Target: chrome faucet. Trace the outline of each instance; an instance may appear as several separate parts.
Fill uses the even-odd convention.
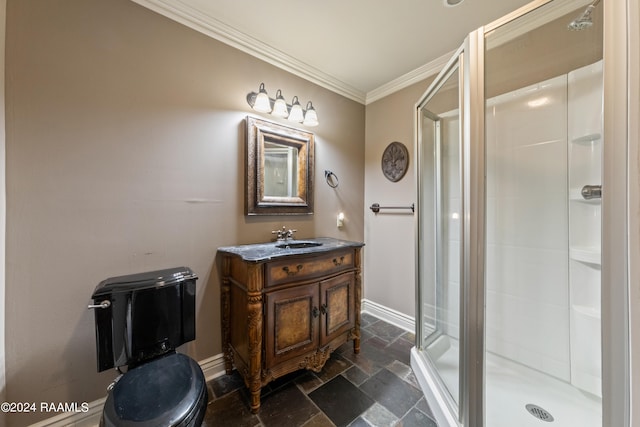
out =
[[[298,230],[292,229],[288,229],[288,231],[284,225],[281,230],[275,230],[270,233],[275,234],[276,234],[276,241],[281,241],[292,240],[293,238],[293,233],[297,231]]]

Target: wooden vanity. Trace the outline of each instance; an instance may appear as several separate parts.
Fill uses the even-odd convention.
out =
[[[360,304],[362,296],[361,271],[361,243],[325,238],[302,241],[279,242],[218,248],[218,255],[221,259],[222,340],[226,372],[230,374],[235,364],[251,394],[251,411],[255,413],[260,409],[260,389],[274,379],[300,369],[308,369],[319,372],[333,351],[349,340],[353,340],[354,354],[360,351]]]

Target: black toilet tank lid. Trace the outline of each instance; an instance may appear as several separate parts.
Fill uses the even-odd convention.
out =
[[[197,279],[197,275],[188,267],[178,267],[172,268],[109,278],[104,280],[97,285],[91,298],[97,298],[109,294],[134,291],[150,288],[155,288],[172,285],[184,281]]]

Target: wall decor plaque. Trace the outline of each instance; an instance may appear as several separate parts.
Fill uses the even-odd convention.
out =
[[[384,176],[392,182],[396,182],[403,178],[408,168],[409,162],[409,154],[405,145],[396,141],[389,144],[383,152],[381,165]]]

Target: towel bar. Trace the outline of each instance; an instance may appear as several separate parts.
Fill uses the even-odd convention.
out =
[[[409,209],[413,212],[415,212],[415,204],[412,203],[410,206],[381,206],[377,203],[373,203],[370,207],[370,208],[374,213],[378,213],[381,209]]]

